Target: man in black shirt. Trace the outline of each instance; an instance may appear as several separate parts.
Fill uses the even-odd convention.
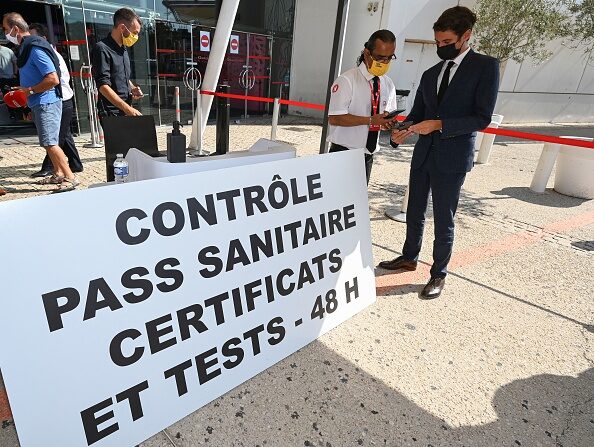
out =
[[[127,48],[132,46],[137,41],[141,27],[141,21],[138,15],[132,10],[128,8],[120,8],[114,15],[114,25],[110,34],[94,46],[91,57],[92,63],[92,73],[99,92],[97,105],[100,118],[107,116],[138,116],[142,115],[138,110],[131,106],[132,99],[138,99],[144,96],[139,86],[134,86],[130,80],[130,60]]]

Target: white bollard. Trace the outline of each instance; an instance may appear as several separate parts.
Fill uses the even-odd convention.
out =
[[[537,193],[544,193],[558,154],[560,149],[560,144],[546,142],[543,147],[530,187],[531,190]]]
[[[276,141],[277,133],[278,122],[280,109],[280,102],[279,98],[275,98],[274,100],[273,113],[272,119],[271,134],[271,139],[272,141]]]
[[[555,174],[554,186],[554,190],[559,193],[565,195],[585,199],[594,199],[594,149],[585,148],[576,146],[565,145],[561,145],[557,159],[557,166]],[[579,137],[570,137],[572,138],[587,141],[593,141],[593,138]]]
[[[495,138],[495,134],[484,134],[481,139],[480,146],[476,162],[478,164],[488,164],[491,151]],[[504,119],[503,115],[493,114],[491,124],[487,127],[492,128],[498,128]]]
[[[408,203],[409,196],[409,192],[410,184],[408,184],[405,191],[405,194],[399,209],[395,211],[389,209],[385,211],[385,215],[389,218],[393,220],[398,222],[405,223],[406,221],[406,215]]]
[[[477,132],[477,133],[474,146],[475,153],[478,154],[485,134],[482,132]]]
[[[178,86],[176,86],[174,90],[175,106],[175,111],[176,121],[181,122],[181,118],[180,97],[180,91]]]
[[[190,138],[190,142],[188,148],[190,151],[190,155],[195,156],[204,156],[209,154],[203,152],[202,147],[202,132],[200,132],[198,127],[201,122],[202,113],[201,104],[202,99],[202,95],[199,91],[196,97],[197,105],[194,117],[192,124],[192,130]]]

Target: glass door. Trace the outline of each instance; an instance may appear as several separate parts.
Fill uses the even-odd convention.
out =
[[[244,83],[247,95],[262,97],[270,97],[271,91],[270,87],[271,75],[270,63],[271,61],[272,38],[268,36],[256,34],[248,34],[248,72],[251,76],[246,75],[246,81]],[[247,117],[249,114],[262,115],[269,112],[268,103],[251,101],[247,103],[245,113]]]
[[[69,39],[64,43],[68,46],[73,68],[73,84],[76,90],[78,112],[80,117],[81,127],[85,130],[89,130],[87,96],[82,89],[80,68],[84,65],[88,66],[91,52],[95,44],[107,36],[113,28],[113,12],[102,11],[71,7],[65,7],[65,18]],[[142,17],[142,27],[138,42],[132,47],[128,49],[131,66],[131,81],[142,89],[144,96],[141,100],[134,101],[132,105],[144,115],[158,115],[158,103],[156,95],[156,79],[154,39],[154,21],[146,17]]]
[[[66,39],[57,42],[57,46],[58,50],[69,64],[71,83],[74,91],[75,113],[77,128],[72,130],[79,132],[88,132],[90,128],[87,96],[82,87],[81,80],[81,69],[83,65],[89,66],[89,55],[87,50],[86,31],[82,8],[64,6],[64,22]]]
[[[191,26],[172,22],[156,21],[156,44],[158,89],[158,97],[161,125],[169,125],[175,120],[176,112],[175,87],[179,87],[180,115],[182,124],[191,123],[195,109],[193,93],[184,82],[184,75],[188,69],[194,66],[194,61],[192,51],[192,33]]]
[[[249,96],[270,97],[270,68],[272,41],[271,37],[265,35],[232,31],[220,77],[220,82],[226,82],[230,87],[230,93]],[[251,115],[262,115],[269,111],[267,103],[235,99],[230,99],[231,116],[247,118]]]
[[[271,74],[270,90],[271,92],[270,97],[277,97],[283,99],[289,99],[290,79],[290,74],[292,47],[292,40],[287,38],[275,37],[272,40],[272,45],[270,70]],[[287,113],[288,105],[281,105],[281,113]]]

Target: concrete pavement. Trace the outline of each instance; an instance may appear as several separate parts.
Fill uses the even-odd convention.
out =
[[[542,196],[528,190],[542,144],[505,140],[494,147],[489,165],[479,165],[467,176],[457,218],[456,245],[443,297],[427,303],[416,296],[428,278],[434,225],[427,223],[420,268],[414,273],[396,274],[376,268],[377,303],[303,349],[143,443],[141,447],[240,446],[487,446],[538,446],[591,447],[594,443],[594,304],[592,280],[594,269],[594,202],[560,195],[549,188]],[[369,191],[374,262],[398,256],[404,239],[405,226],[384,217],[385,208],[400,204],[405,187],[412,146],[405,145],[397,150],[385,149],[376,156]],[[10,190],[0,201],[18,199],[45,193],[49,188],[33,184],[28,176],[38,169],[44,155],[32,136],[0,136],[0,187]],[[278,138],[296,146],[299,157],[318,153],[320,126],[298,118],[285,118],[278,130]],[[271,132],[266,118],[231,127],[231,148],[244,148]],[[84,186],[104,180],[103,149],[84,149],[78,145],[86,168],[80,176]],[[0,378],[0,447],[18,447],[18,441]],[[594,126],[581,126],[582,131],[539,127],[540,132],[582,135],[594,135]],[[214,147],[214,128],[209,126],[206,135],[206,147]],[[166,129],[159,129],[159,138],[163,145]]]

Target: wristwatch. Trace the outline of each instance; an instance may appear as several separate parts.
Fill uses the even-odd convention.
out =
[[[29,96],[34,95],[32,94],[36,94],[35,93],[31,87],[28,89],[28,92]]]

